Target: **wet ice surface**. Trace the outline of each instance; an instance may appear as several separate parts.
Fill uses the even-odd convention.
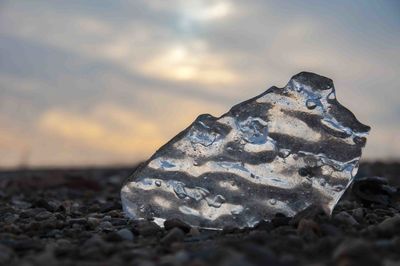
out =
[[[313,204],[321,205],[330,213],[345,190],[351,183],[358,169],[358,163],[370,128],[358,121],[352,113],[337,101],[332,80],[312,73],[302,72],[292,78],[284,88],[272,87],[262,94],[235,106],[227,113],[218,118],[207,114],[201,115],[187,128],[162,147],[144,164],[140,167],[128,178],[121,191],[121,197],[124,210],[133,219],[153,219],[162,226],[165,219],[178,218],[192,225],[207,228],[220,229],[227,226],[244,227],[251,227],[261,220],[271,219],[277,212],[291,216]]]

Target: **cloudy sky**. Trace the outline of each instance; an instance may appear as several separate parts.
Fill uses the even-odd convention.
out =
[[[11,1],[0,0],[0,166],[47,165],[128,164],[145,158],[187,125],[200,113],[209,113],[219,116],[236,103],[257,95],[273,85],[284,86],[292,75],[304,70],[315,72],[333,79],[339,100],[353,111],[360,121],[373,127],[364,153],[367,159],[381,159],[400,158],[400,1],[346,1],[184,0],[142,0],[122,1],[118,0],[68,1]]]

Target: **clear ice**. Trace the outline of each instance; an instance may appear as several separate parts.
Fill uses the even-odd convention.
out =
[[[188,127],[163,146],[146,162],[140,166],[126,181],[121,190],[122,203],[125,213],[134,219],[152,219],[161,226],[166,219],[178,218],[193,226],[212,229],[220,229],[227,226],[241,227],[252,227],[261,220],[269,220],[278,212],[290,217],[311,205],[320,205],[330,214],[346,189],[351,183],[358,169],[358,164],[370,127],[360,123],[352,113],[338,102],[332,80],[313,73],[303,72],[294,76],[284,88],[272,87],[260,95],[232,107],[230,111],[218,118],[205,114],[201,115]]]

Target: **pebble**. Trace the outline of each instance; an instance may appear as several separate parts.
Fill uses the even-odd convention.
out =
[[[152,221],[133,221],[125,218],[120,205],[119,195],[120,187],[112,187],[107,180],[98,179],[105,184],[101,191],[91,191],[84,189],[72,189],[67,186],[51,187],[46,190],[18,190],[2,189],[4,196],[0,204],[0,265],[22,265],[26,266],[43,265],[133,265],[152,266],[161,264],[168,265],[194,265],[198,266],[213,265],[280,265],[376,265],[383,263],[392,266],[400,257],[400,234],[399,213],[400,207],[393,204],[399,200],[390,196],[391,207],[363,201],[354,201],[354,194],[344,198],[335,210],[332,219],[315,207],[307,209],[291,218],[279,214],[271,221],[262,221],[254,228],[226,228],[225,232],[200,229],[190,226],[179,220],[166,221],[164,230]],[[120,176],[128,176],[128,172]]]
[[[116,232],[122,239],[130,241],[133,241],[134,237],[133,233],[128,229],[124,228],[122,229],[121,229]]]
[[[72,218],[74,219],[69,219],[68,223],[71,225],[75,224],[86,225],[87,223],[87,219],[85,218]]]
[[[100,220],[97,218],[92,217],[88,217],[87,219],[87,223],[91,229],[95,229],[100,223]]]
[[[48,211],[42,211],[38,213],[35,217],[36,220],[39,221],[45,220],[51,217],[52,215],[52,213]]]
[[[313,220],[305,219],[301,219],[298,224],[297,229],[297,233],[305,238],[309,240],[314,239],[321,234],[320,226],[315,222]]]
[[[364,218],[364,209],[362,208],[357,208],[352,211],[352,215],[355,219],[356,220],[359,222],[362,222]]]
[[[43,198],[41,198],[35,202],[35,206],[40,207],[42,207],[51,212],[56,212],[61,206],[61,202],[56,200],[47,200]]]
[[[184,240],[185,234],[182,230],[176,227],[172,229],[161,239],[161,243],[167,245],[169,245],[175,242],[180,242]]]
[[[157,235],[157,233],[161,231],[161,229],[158,225],[153,222],[143,222],[145,223],[141,223],[135,228],[134,228],[137,233],[143,236],[153,236]]]
[[[182,221],[178,219],[169,219],[164,222],[164,226],[166,230],[170,230],[174,228],[178,228],[182,230],[183,232],[188,233],[190,232],[191,228],[191,226]]]
[[[194,237],[195,237],[200,235],[200,232],[198,228],[196,227],[191,227],[189,234]]]
[[[378,223],[377,227],[380,233],[386,236],[397,235],[395,234],[400,233],[400,215],[396,215],[396,216],[389,218],[386,219],[379,224]]]
[[[333,216],[333,219],[338,222],[345,225],[349,225],[351,226],[358,225],[358,223],[354,218],[353,216],[348,213],[344,211],[343,211]]]
[[[0,244],[0,265],[7,265],[11,260],[14,255],[13,250],[4,245]]]
[[[6,213],[3,217],[3,221],[6,223],[13,223],[19,219],[19,215],[17,214],[10,213]]]
[[[105,244],[105,242],[101,236],[97,234],[95,234],[93,235],[83,243],[83,248],[86,248],[92,246],[104,246]]]
[[[328,223],[324,223],[320,225],[320,230],[322,235],[338,237],[343,235],[343,231],[336,226]]]
[[[276,214],[274,218],[272,218],[271,222],[274,227],[284,226],[289,225],[289,224],[292,219],[289,217],[287,217],[282,214],[278,214],[280,213]]]
[[[350,239],[343,242],[337,247],[333,253],[333,258],[337,263],[337,265],[380,265],[380,261],[379,256],[377,256],[373,249],[371,244],[365,240],[357,239]]]
[[[112,224],[110,223],[112,222],[107,221],[103,221],[102,223],[101,221],[97,228],[98,230],[103,231],[109,231],[109,232],[114,230],[114,228]]]

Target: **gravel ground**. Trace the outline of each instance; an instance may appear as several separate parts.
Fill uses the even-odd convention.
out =
[[[123,180],[133,169],[120,168],[108,169],[77,169],[22,171],[0,171],[0,265],[194,265],[198,266],[207,265],[359,265],[400,265],[400,163],[363,163],[360,168],[358,179],[335,208],[332,217],[327,217],[317,208],[309,208],[292,219],[279,214],[270,222],[262,222],[253,229],[244,229],[226,228],[221,231],[206,231],[193,228],[178,220],[167,221],[165,229],[160,228],[151,221],[139,222],[131,221],[125,217],[121,210],[119,191]]]

